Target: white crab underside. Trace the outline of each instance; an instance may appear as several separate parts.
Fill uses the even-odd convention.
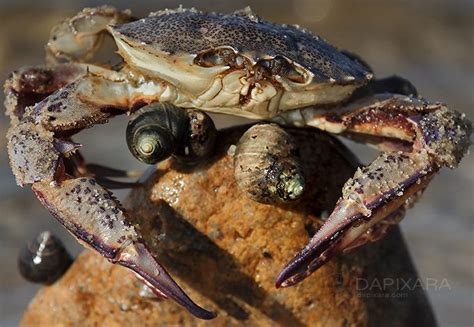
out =
[[[275,87],[276,83],[268,80],[262,80],[253,84],[247,78],[245,70],[234,70],[227,72],[232,67],[226,66],[202,67],[194,64],[195,54],[181,54],[171,55],[167,53],[150,50],[143,45],[136,45],[111,31],[115,39],[120,54],[132,69],[137,70],[146,77],[139,78],[135,90],[147,95],[155,94],[160,102],[169,102],[182,107],[195,108],[218,113],[223,113],[255,119],[269,119],[284,111],[315,105],[337,103],[349,97],[360,85],[355,83],[343,85],[331,81],[327,82],[313,82],[312,73],[305,83],[300,84],[292,82],[280,76],[275,76],[276,81],[282,86]],[[242,102],[242,96],[247,100]]]

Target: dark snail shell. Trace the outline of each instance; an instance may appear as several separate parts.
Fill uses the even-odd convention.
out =
[[[72,263],[73,259],[64,247],[61,241],[49,232],[46,231],[41,233],[34,239],[23,247],[20,252],[18,262],[19,271],[24,278],[30,282],[46,284],[51,284],[60,278],[66,271]]]
[[[212,119],[205,112],[198,110],[187,110],[186,113],[188,117],[188,129],[184,136],[184,137],[175,154],[175,157],[181,161],[190,162],[195,162],[200,160],[200,159],[209,157],[214,149],[215,140],[216,140],[217,131]]]
[[[169,157],[175,152],[187,129],[188,119],[184,110],[168,103],[153,103],[142,108],[136,112],[128,124],[126,132],[126,138],[129,149],[136,158],[145,163],[150,164],[155,164]]]
[[[213,121],[208,115],[201,111],[197,110],[186,110],[167,103],[155,103],[146,106],[137,111],[129,122],[127,127],[126,136],[128,146],[133,155],[142,162],[149,164],[155,164],[173,155],[180,160],[188,162],[194,161],[207,156],[212,152],[216,135],[216,130]]]
[[[275,124],[259,124],[253,126],[243,134],[237,145],[234,158],[235,177],[240,189],[246,193],[250,198],[258,202],[265,203],[288,202],[298,199],[302,194],[304,190],[305,181],[301,166],[297,147],[292,137],[280,127]]]

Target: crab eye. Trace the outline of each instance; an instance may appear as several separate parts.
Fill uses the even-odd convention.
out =
[[[148,164],[155,164],[171,156],[176,150],[186,128],[187,120],[185,112],[181,109],[168,104],[152,104],[141,108],[129,122],[127,127],[126,134],[127,144],[132,154],[139,160]]]
[[[267,60],[260,60],[258,63],[259,66],[265,68],[268,73],[272,76],[279,75],[286,78],[291,81],[297,83],[304,83],[305,79],[304,75],[297,70],[288,60],[280,56],[276,56],[275,58]]]
[[[236,65],[236,55],[232,49],[223,48],[219,49],[215,49],[204,52],[198,54],[194,60],[194,63],[200,66],[205,67],[210,67],[226,65],[232,66]]]

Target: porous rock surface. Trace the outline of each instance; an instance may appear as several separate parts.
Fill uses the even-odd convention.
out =
[[[337,140],[316,131],[288,129],[299,142],[307,183],[307,189],[302,199],[289,205],[264,205],[250,200],[239,190],[234,179],[232,154],[229,146],[236,143],[245,128],[236,128],[220,132],[215,156],[207,163],[187,168],[174,161],[168,161],[147,179],[145,187],[134,190],[127,200],[126,204],[148,243],[171,274],[198,305],[217,311],[218,317],[211,322],[196,319],[172,301],[156,299],[140,295],[141,283],[126,269],[109,263],[97,254],[87,250],[80,255],[62,279],[52,286],[42,288],[30,304],[22,320],[22,326],[82,325],[111,326],[201,326],[205,325],[222,326],[248,325],[253,326],[376,326],[435,325],[434,319],[428,302],[421,288],[400,291],[395,285],[382,289],[367,286],[375,280],[382,282],[385,277],[395,280],[417,279],[417,276],[398,228],[394,228],[383,240],[338,256],[295,287],[277,290],[274,286],[275,277],[284,265],[307,241],[321,223],[319,217],[332,209],[341,192],[342,185],[353,174],[355,160]]]

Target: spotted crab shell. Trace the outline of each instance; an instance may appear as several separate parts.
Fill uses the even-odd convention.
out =
[[[181,8],[174,10],[164,10],[155,13],[146,18],[122,25],[114,27],[114,31],[120,34],[130,41],[146,45],[145,49],[163,51],[173,54],[177,53],[196,54],[209,48],[230,47],[246,54],[256,62],[261,58],[283,56],[309,70],[317,80],[322,82],[333,80],[346,83],[363,83],[371,77],[371,73],[363,66],[345,55],[321,38],[296,25],[281,25],[268,22],[258,17],[248,9],[229,14],[200,12],[194,9],[185,9]]]
[[[238,57],[250,62],[244,70],[253,70],[260,61],[284,58],[290,66],[303,76],[302,82],[293,82],[273,73],[270,77],[285,89],[283,104],[271,112],[256,118],[270,118],[282,110],[288,110],[316,104],[336,103],[348,98],[354,90],[367,83],[372,77],[371,72],[360,63],[341,52],[319,37],[297,26],[274,24],[261,19],[248,10],[239,11],[231,14],[211,13],[179,8],[175,10],[165,10],[157,12],[146,18],[125,24],[109,27],[109,31],[115,39],[120,53],[131,67],[169,82],[185,94],[197,97],[209,90],[216,76],[232,73],[236,69],[225,65],[216,65],[212,67],[201,67],[194,62],[194,58],[202,53],[219,49],[231,49]],[[218,103],[215,107],[226,107],[226,103]],[[192,107],[205,108],[193,102]],[[246,106],[241,102],[234,106]],[[226,112],[232,114],[237,112]]]

